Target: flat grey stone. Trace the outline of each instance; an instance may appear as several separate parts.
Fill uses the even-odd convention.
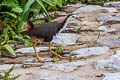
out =
[[[37,62],[39,61],[34,58],[30,58],[24,61],[25,62],[29,62],[27,63],[32,62]],[[42,60],[44,60],[48,62],[51,61],[53,61],[53,58],[41,57],[39,58]]]
[[[25,65],[36,66],[41,66],[45,63],[40,63],[37,59],[33,58],[30,58],[26,60],[21,64]],[[45,62],[52,62],[53,60],[53,58],[50,58],[40,57],[41,60],[45,60]],[[59,60],[59,59],[58,58],[58,60]]]
[[[86,80],[81,78],[80,77],[79,75],[68,75],[58,74],[54,74],[43,72],[35,72],[37,73],[33,73],[33,80]]]
[[[114,17],[119,19],[120,17],[120,13],[117,13]]]
[[[104,75],[104,79],[102,80],[120,80],[120,73],[105,73]]]
[[[13,68],[14,64],[2,64],[4,65],[0,65],[0,71],[2,71],[9,70],[12,66]],[[19,67],[23,64],[16,64],[15,63],[15,67]]]
[[[97,5],[89,5],[82,7],[77,9],[77,10],[72,13],[74,14],[78,14],[82,12],[91,12],[99,10],[103,10],[104,12],[113,13],[114,12],[118,12],[117,9],[116,9],[112,7],[108,8],[109,7],[104,7]]]
[[[73,55],[73,56],[78,58],[91,56],[94,55],[102,55],[108,53],[109,49],[109,47],[105,46],[101,47],[98,47],[86,48],[79,49],[71,52],[70,54]]]
[[[28,47],[26,48],[22,48],[15,50],[16,55],[18,53],[28,54],[26,53],[34,53],[34,51],[33,47]],[[39,52],[44,51],[48,51],[48,47],[36,47],[36,51]],[[53,47],[52,48],[53,50]]]
[[[0,58],[0,62],[4,62],[4,58]]]
[[[87,4],[77,3],[75,4],[69,4],[63,7],[73,7],[77,8],[85,6]]]
[[[120,6],[120,1],[116,1],[114,2],[110,2],[104,3],[104,6],[109,7],[107,6],[113,7]]]
[[[77,69],[78,67],[83,66],[88,64],[89,63],[85,61],[81,61],[79,60],[77,61],[69,62],[60,64],[54,63],[49,63],[51,62],[46,63],[42,66],[41,67],[42,69],[46,69],[57,70],[65,72],[71,72]]]
[[[56,36],[54,37],[55,38],[51,41],[56,44],[65,46],[70,45],[71,45],[75,44],[78,39],[78,35],[77,34],[67,33],[61,33]]]
[[[119,18],[117,14],[115,17],[109,16],[99,16],[97,19],[100,24],[112,24],[119,23],[120,21],[120,16]]]
[[[120,54],[120,50],[116,50],[115,53],[116,54]]]
[[[38,67],[43,65],[44,64],[39,62],[35,63],[29,63],[31,62],[27,63],[25,61],[22,65],[22,67],[27,67],[25,66],[34,67]]]
[[[76,13],[87,12],[91,12],[102,9],[102,7],[97,5],[93,6],[94,5],[88,5],[83,7],[82,7],[73,12],[73,13],[78,14]]]
[[[100,34],[104,34],[114,32],[117,30],[115,29],[107,29],[106,26],[100,26],[99,25],[98,30],[102,30],[104,32],[100,32]],[[97,33],[98,33],[98,32],[97,31]]]
[[[115,8],[111,7],[107,8],[109,7],[103,7],[102,11],[103,10],[105,11],[103,12],[110,13],[114,13],[119,11]]]
[[[95,68],[98,70],[99,69],[112,70],[120,71],[120,53],[117,52],[119,51],[116,51],[117,53],[109,57],[111,58],[104,60],[105,59],[98,60],[94,62]]]
[[[96,43],[100,44],[101,45],[112,47],[119,47],[120,45],[120,39],[114,38],[102,38],[98,39]]]

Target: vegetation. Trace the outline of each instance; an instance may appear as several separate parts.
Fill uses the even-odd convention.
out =
[[[10,43],[14,43],[18,41],[19,39],[24,41],[26,43],[30,45],[31,45],[30,40],[31,39],[27,36],[28,39],[24,39],[22,35],[20,34],[26,25],[27,20],[30,13],[32,12],[33,14],[33,18],[35,18],[38,14],[42,12],[45,13],[48,19],[48,21],[51,21],[51,19],[48,13],[48,10],[52,10],[53,11],[57,8],[61,8],[62,6],[67,4],[69,3],[78,2],[76,1],[81,1],[85,3],[101,2],[102,1],[106,2],[110,0],[1,0],[0,3],[0,55],[1,55],[3,50],[7,50],[15,56],[14,50],[13,49],[11,45],[10,44]]]
[[[10,73],[14,70],[14,66],[11,68],[6,72],[5,73],[4,75],[0,75],[0,80],[16,80],[21,76],[19,75],[13,77],[10,77]]]

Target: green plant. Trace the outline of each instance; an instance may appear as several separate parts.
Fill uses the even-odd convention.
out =
[[[38,14],[42,12],[43,13],[45,13],[49,21],[51,21],[50,15],[48,14],[48,10],[52,10],[53,11],[57,8],[61,8],[62,6],[67,4],[70,3],[74,2],[81,1],[88,3],[104,1],[105,2],[110,1],[108,0],[0,0],[0,23],[4,23],[4,28],[1,32],[1,24],[0,27],[0,55],[2,52],[2,50],[7,50],[15,56],[14,50],[13,49],[10,44],[11,43],[17,42],[19,38],[21,40],[22,40],[26,43],[30,45],[32,45],[31,42],[32,42],[31,38],[27,37],[27,39],[23,39],[25,38],[20,34],[26,25],[28,17],[31,12],[33,13],[33,18],[35,18]],[[60,52],[61,54],[62,50],[61,48],[60,50],[56,50],[56,52]]]
[[[20,21],[18,25],[18,32],[22,31],[24,27],[26,24],[26,22],[28,18],[30,12],[33,12],[33,17],[36,17],[39,13],[39,12],[43,11],[47,16],[48,17],[48,21],[51,21],[51,19],[47,11],[48,10],[50,10],[56,7],[57,6],[62,7],[62,0],[27,0],[29,1],[24,0],[24,3],[22,0],[21,2],[26,4],[23,5],[22,3],[23,7],[22,5],[23,9],[23,11],[21,16],[20,17]]]
[[[110,1],[108,0],[82,0],[83,3],[87,3],[92,4],[92,3],[96,4],[100,2],[105,2],[103,3]]]
[[[45,12],[47,16],[49,21],[51,21],[50,17],[46,9],[47,8],[52,9],[56,7],[54,6],[58,5],[60,8],[61,6],[62,5],[58,3],[62,0],[59,1],[59,2],[56,0],[1,0],[0,3],[0,23],[4,23],[4,28],[1,32],[0,30],[0,55],[3,49],[6,49],[14,55],[15,55],[13,48],[9,45],[10,43],[15,42],[19,39],[23,40],[26,43],[30,45],[31,45],[30,40],[30,38],[26,39],[24,39],[22,35],[20,33],[24,28],[24,27],[26,24],[28,18],[29,12],[33,12],[33,16],[36,17],[41,11]]]
[[[11,67],[4,75],[0,75],[0,80],[15,80],[21,76],[19,75],[13,77],[10,77],[10,73],[13,71],[15,66]]]
[[[65,4],[76,2],[80,0],[63,0],[63,3],[62,1],[63,5],[67,5]]]
[[[63,53],[64,47],[63,46],[59,46],[55,48],[55,52],[61,54]]]
[[[77,31],[77,33],[80,33],[81,32],[81,28],[80,27]]]
[[[53,62],[57,63],[58,62],[58,58],[56,57],[54,57],[53,60]]]

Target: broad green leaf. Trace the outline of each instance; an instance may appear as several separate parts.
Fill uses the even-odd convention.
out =
[[[39,16],[40,9],[41,11],[41,6],[35,1],[31,8],[30,7],[30,12],[33,12],[33,17],[35,18],[38,14]]]
[[[41,0],[36,0],[37,2],[41,7],[47,16],[49,21],[51,22],[51,19],[43,3]]]
[[[0,14],[6,14],[12,17],[17,18],[17,17],[14,13],[6,12],[0,12]]]
[[[14,42],[14,43],[18,41],[12,40],[8,40],[7,43],[11,43]]]
[[[57,0],[57,5],[60,7],[62,7],[63,0]]]
[[[21,32],[26,24],[26,20],[27,20],[29,14],[29,10],[31,6],[35,1],[36,0],[28,0],[23,9],[23,10],[22,14],[21,19],[18,25],[18,33]]]
[[[110,0],[104,0],[105,3],[109,1]]]
[[[55,7],[57,3],[53,1],[49,0],[41,0],[44,2],[48,4],[53,7]],[[62,0],[60,0],[60,1],[61,1]]]
[[[16,12],[17,13],[22,13],[23,9],[22,11],[22,8],[16,7],[11,9],[13,10],[12,11]]]
[[[20,4],[22,8],[25,6],[27,0],[21,0],[21,3]]]
[[[30,46],[32,46],[32,43],[30,41],[26,40],[23,41]]]
[[[18,78],[22,75],[18,75],[9,79],[10,80],[17,80],[17,78]]]
[[[5,44],[3,47],[7,49],[9,52],[15,56],[16,56],[14,51],[12,47],[8,44]]]
[[[8,70],[3,77],[3,79],[1,80],[6,80],[8,78],[10,74],[13,70],[15,66],[14,66]]]

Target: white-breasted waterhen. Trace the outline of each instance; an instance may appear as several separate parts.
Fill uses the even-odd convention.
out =
[[[71,14],[67,16],[64,20],[65,21],[59,22],[46,22],[38,24],[33,24],[30,20],[28,26],[31,26],[31,28],[26,31],[23,31],[22,34],[28,35],[32,37],[33,39],[37,39],[36,42],[33,43],[33,47],[36,55],[37,60],[40,62],[44,62],[44,60],[41,60],[39,57],[38,53],[36,51],[36,46],[38,42],[38,40],[43,40],[45,42],[49,42],[49,51],[52,55],[53,54],[58,57],[62,59],[66,58],[64,57],[63,57],[53,51],[52,52],[51,46],[51,42],[53,38],[53,36],[54,36],[58,33],[62,31],[66,26],[66,23],[69,22],[71,16],[72,17],[76,17],[76,15],[73,15]]]

